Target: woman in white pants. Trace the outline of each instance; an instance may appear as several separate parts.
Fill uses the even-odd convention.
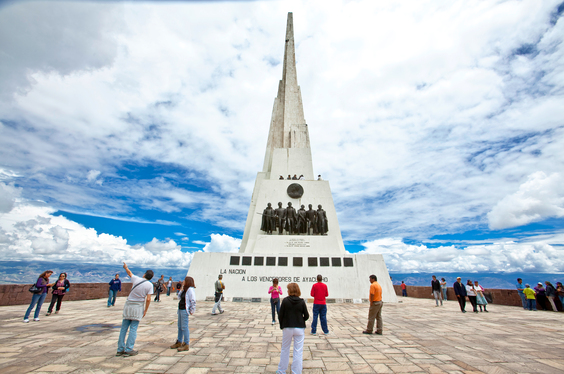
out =
[[[295,283],[290,283],[287,287],[289,296],[283,299],[279,312],[279,319],[280,327],[283,331],[280,360],[276,374],[286,373],[289,362],[289,356],[292,340],[294,341],[293,352],[293,360],[290,371],[294,374],[302,373],[303,361],[303,346],[305,334],[304,334],[306,326],[305,321],[309,319],[309,315],[305,301],[301,297],[301,292],[299,286]]]

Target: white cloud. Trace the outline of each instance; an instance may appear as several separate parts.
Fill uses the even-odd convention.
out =
[[[206,252],[238,252],[242,239],[234,238],[228,235],[222,234],[211,234],[211,241],[204,246],[203,251]]]
[[[541,221],[545,219],[555,217],[559,218],[564,217],[564,179],[560,173],[554,173],[548,176],[544,172],[540,171],[530,175],[525,183],[520,186],[518,191],[501,199],[488,214],[489,226],[492,229],[502,229],[525,225],[529,223]]]
[[[555,246],[548,243],[561,243],[564,238],[564,232],[550,237],[532,237],[518,242],[510,240],[503,242],[478,245],[471,245],[464,248],[458,248],[454,246],[443,246],[430,248],[424,245],[412,245],[404,243],[401,238],[385,238],[364,243],[365,250],[359,253],[382,254],[389,271],[402,273],[417,272],[429,273],[438,272],[500,272],[564,272],[564,249],[560,246]]]
[[[514,208],[500,203],[513,196],[527,177],[540,170],[550,177],[564,166],[564,136],[562,98],[564,83],[564,21],[550,19],[561,1],[448,2],[418,1],[392,3],[368,1],[302,2],[190,2],[150,3],[16,2],[0,8],[0,54],[0,95],[12,100],[0,100],[0,167],[9,168],[11,174],[0,173],[0,179],[9,183],[17,177],[23,199],[46,201],[55,209],[128,219],[132,204],[174,217],[157,223],[175,225],[183,218],[242,231],[257,170],[261,169],[273,101],[281,75],[286,11],[293,9],[298,76],[312,145],[314,172],[330,181],[345,240],[371,240],[384,237],[406,237],[424,240],[438,234],[462,232],[499,221],[501,226],[558,215],[558,191],[550,200],[538,195],[539,204]],[[457,258],[458,248],[447,248],[431,256],[437,259]],[[90,240],[116,242],[117,249],[121,240],[96,233]],[[50,234],[54,245],[63,245],[65,241]],[[226,240],[225,247],[232,250],[238,243]],[[149,177],[134,169],[150,168]],[[519,219],[509,220],[507,214],[517,214]],[[76,238],[70,233],[69,249]]]
[[[12,210],[15,203],[15,199],[19,197],[21,193],[22,188],[15,187],[13,183],[7,184],[0,182],[0,213],[6,213]]]

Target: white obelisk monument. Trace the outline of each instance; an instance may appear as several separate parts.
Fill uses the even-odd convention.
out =
[[[213,284],[221,273],[226,287],[224,294],[228,301],[253,301],[268,300],[268,290],[273,278],[278,278],[285,291],[285,284],[292,282],[298,283],[302,291],[302,296],[307,298],[317,275],[321,274],[328,286],[330,301],[359,302],[368,298],[369,276],[374,273],[382,287],[384,301],[393,302],[397,300],[383,257],[378,254],[349,254],[345,250],[328,181],[315,178],[313,167],[308,128],[304,115],[301,93],[297,80],[292,13],[288,13],[282,77],[274,103],[263,168],[257,175],[242,242],[239,253],[195,253],[188,274],[194,278],[199,290],[198,297],[204,299],[214,295]],[[317,227],[319,220],[314,220],[311,229],[299,233],[289,227],[292,213],[287,211],[289,202],[297,212],[303,204],[306,211],[311,209],[309,217],[324,217],[325,229]],[[264,231],[265,208],[270,203],[275,210],[281,202],[284,219],[270,218],[273,222],[282,222],[282,231],[279,225],[270,232]],[[304,176],[299,180],[285,179],[289,176]]]

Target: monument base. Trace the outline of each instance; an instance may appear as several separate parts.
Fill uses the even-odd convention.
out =
[[[367,301],[369,295],[370,275],[375,273],[382,288],[384,302],[397,302],[397,297],[383,258],[381,254],[348,254],[341,256],[318,256],[301,253],[286,253],[275,256],[253,254],[229,253],[195,252],[188,273],[195,280],[197,300],[204,300],[214,295],[214,284],[220,273],[226,286],[223,296],[232,301],[258,301],[269,298],[268,290],[272,283],[272,278],[278,278],[285,297],[287,292],[286,285],[292,282],[299,284],[302,294],[302,298],[309,299],[311,287],[316,281],[316,275],[321,274],[329,290],[329,298],[342,300],[344,302],[358,302]]]

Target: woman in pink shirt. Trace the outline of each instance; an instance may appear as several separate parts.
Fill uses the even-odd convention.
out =
[[[271,296],[270,302],[271,304],[272,318],[272,325],[276,324],[275,317],[275,310],[279,317],[280,301],[280,297],[282,294],[282,290],[280,286],[278,284],[278,279],[274,277],[273,281],[273,285],[270,287],[268,292]]]

